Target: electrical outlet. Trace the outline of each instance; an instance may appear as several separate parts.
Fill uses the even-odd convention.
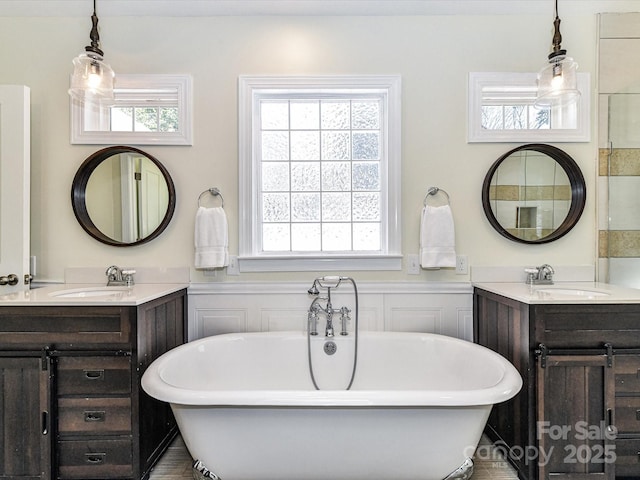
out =
[[[237,256],[229,256],[229,262],[226,268],[226,274],[230,276],[235,276],[239,275],[239,271],[238,258]]]
[[[469,270],[468,261],[468,257],[465,255],[457,255],[456,258],[456,264],[455,273],[460,275],[464,275],[468,274]]]
[[[419,258],[417,254],[409,254],[407,256],[406,273],[412,275],[418,275],[420,272]]]

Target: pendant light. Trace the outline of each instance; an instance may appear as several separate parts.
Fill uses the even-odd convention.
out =
[[[578,66],[572,57],[567,56],[567,51],[561,48],[562,37],[560,31],[560,25],[561,21],[558,15],[558,0],[555,0],[555,8],[554,33],[552,41],[552,51],[549,55],[547,64],[542,68],[538,74],[538,87],[537,96],[535,103],[535,107],[545,109],[570,105],[578,100],[580,96],[580,92],[577,88],[577,70]]]
[[[93,3],[92,28],[90,33],[91,45],[85,47],[85,51],[73,60],[74,69],[71,81],[71,87],[68,92],[73,99],[81,103],[95,103],[109,106],[113,101],[114,72],[111,67],[103,61],[103,52],[100,48],[98,28],[98,18],[96,14],[96,0]]]

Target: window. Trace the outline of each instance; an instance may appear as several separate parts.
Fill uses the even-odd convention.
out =
[[[298,77],[260,77],[242,76],[240,83],[240,260],[240,271],[328,270],[338,269],[383,270],[401,268],[399,212],[400,150],[400,78],[396,76]]]
[[[123,74],[116,77],[114,93],[115,100],[112,106],[103,107],[92,105],[82,105],[71,100],[71,113],[72,117],[71,144],[111,144],[120,143],[125,144],[192,145],[191,129],[192,119],[191,77],[184,75],[152,75],[148,74],[132,75]]]
[[[590,139],[589,105],[590,107],[589,75],[584,73],[578,74],[578,88],[581,93],[580,99],[574,104],[561,109],[538,109],[533,106],[537,89],[537,75],[533,73],[482,73],[474,72],[469,74],[468,142],[514,142],[547,141],[586,142]]]

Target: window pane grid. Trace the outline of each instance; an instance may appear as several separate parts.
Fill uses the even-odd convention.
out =
[[[549,109],[537,109],[532,105],[521,103],[512,103],[507,105],[484,104],[481,111],[482,119],[482,128],[489,130],[528,130],[551,129],[556,128]]]
[[[381,195],[381,101],[377,98],[298,98],[294,99],[268,99],[260,101],[260,166],[261,186],[259,201],[262,205],[262,252],[351,252],[362,251],[379,252],[381,248],[382,221],[380,201]],[[279,190],[281,195],[273,197]]]
[[[179,130],[178,107],[172,106],[143,106],[119,105],[110,107],[109,112],[110,131],[119,132],[176,132]]]

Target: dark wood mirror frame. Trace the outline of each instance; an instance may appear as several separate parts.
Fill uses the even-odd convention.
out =
[[[72,205],[75,216],[82,227],[90,236],[101,242],[109,245],[121,247],[138,245],[149,242],[161,234],[169,224],[175,210],[176,199],[174,183],[168,171],[157,159],[142,150],[128,146],[111,146],[98,151],[87,158],[78,169],[72,183],[71,196]],[[168,204],[166,212],[159,226],[147,236],[134,242],[123,242],[105,235],[93,222],[88,211],[86,201],[86,189],[90,176],[99,165],[110,157],[122,153],[137,153],[152,161],[162,174],[165,180],[168,191]]]
[[[516,242],[528,244],[542,244],[556,240],[567,234],[577,223],[584,209],[586,198],[586,184],[580,169],[572,157],[559,148],[546,144],[528,144],[512,149],[496,160],[489,170],[484,180],[482,190],[482,203],[485,214],[489,222],[496,231],[506,238]],[[490,204],[490,188],[493,175],[505,159],[517,152],[527,150],[534,151],[545,154],[556,161],[565,171],[569,179],[571,192],[571,201],[568,213],[563,222],[550,235],[534,240],[527,240],[515,236],[502,226],[495,216]]]

